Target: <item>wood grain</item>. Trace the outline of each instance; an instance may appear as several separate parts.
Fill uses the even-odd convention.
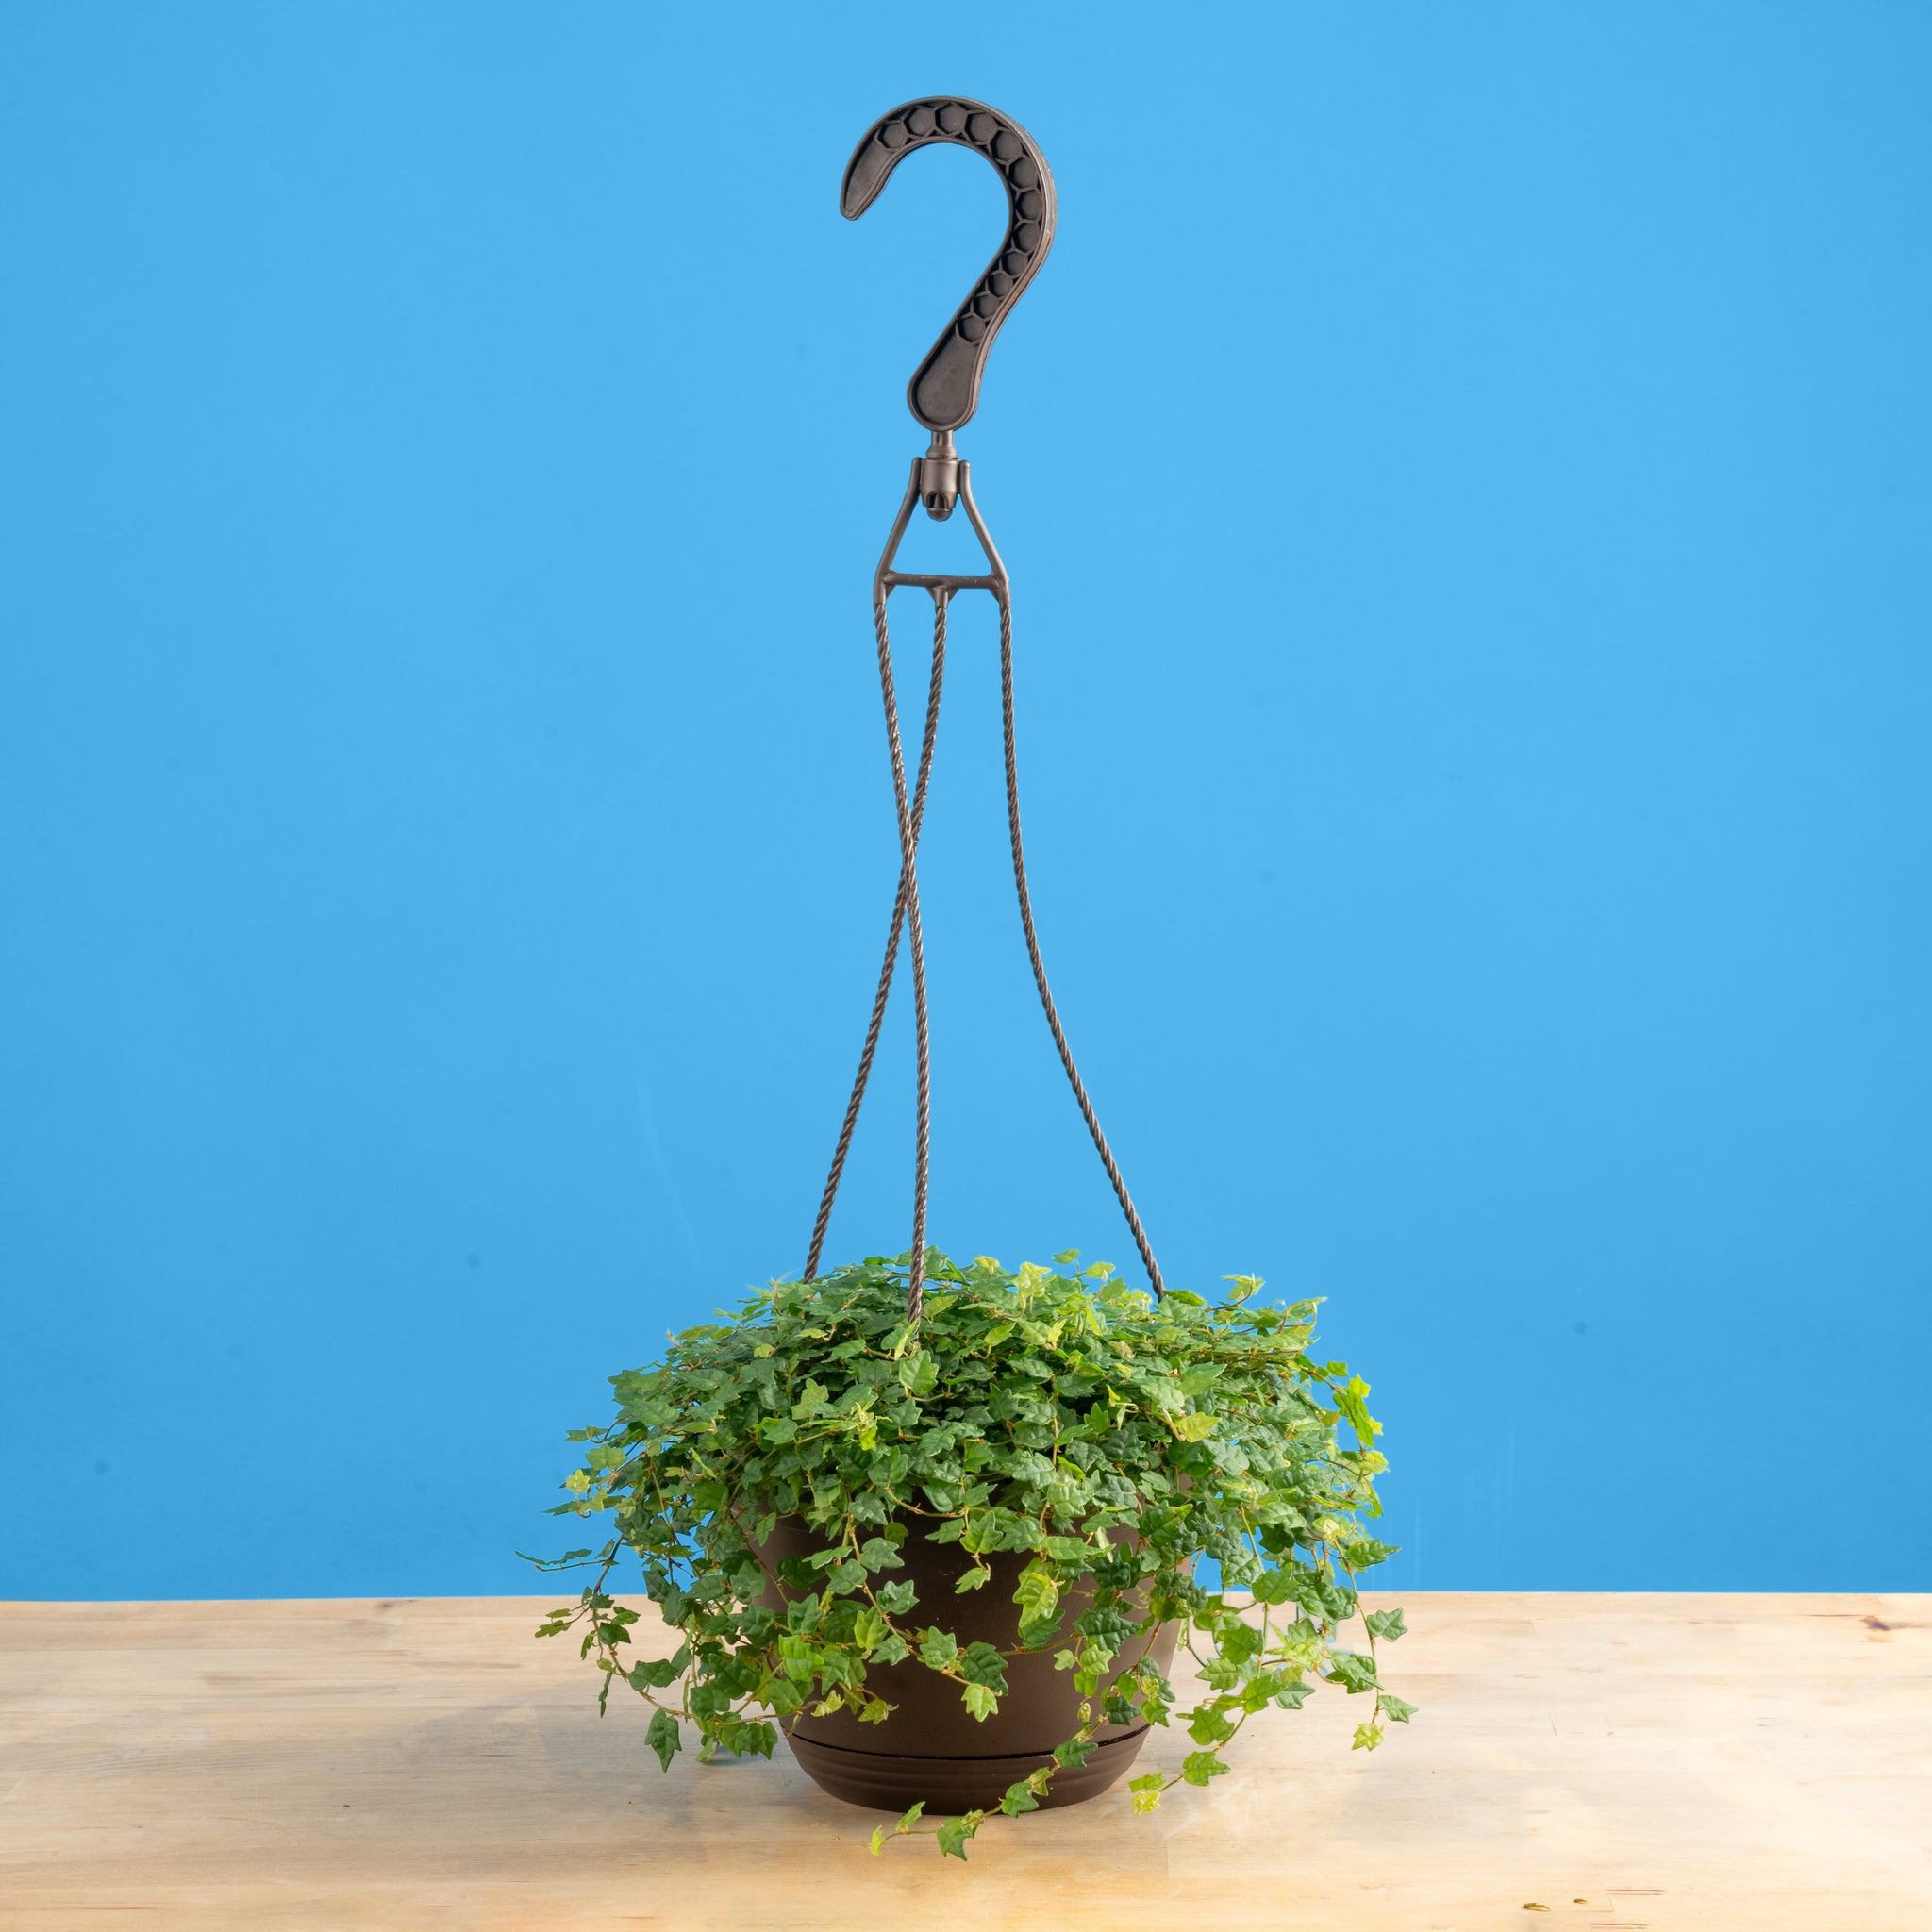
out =
[[[1211,1793],[1181,1790],[1150,1820],[1131,1817],[1124,1792],[1062,1811],[989,1824],[964,1867],[919,1842],[865,1852],[874,1816],[824,1798],[786,1760],[658,1772],[635,1699],[597,1720],[592,1674],[564,1644],[529,1639],[545,1598],[0,1606],[0,1925],[8,1932],[607,1932],[636,1925],[809,1932],[1204,1925],[1362,1932],[1480,1932],[1534,1927],[1709,1932],[1927,1932],[1932,1917],[1932,1597],[1407,1593],[1411,1635],[1387,1652],[1387,1675],[1422,1711],[1373,1757],[1345,1748],[1360,1704],[1326,1689],[1298,1716],[1276,1713],[1243,1735]],[[1168,1766],[1189,1746],[1158,1735],[1146,1761]]]

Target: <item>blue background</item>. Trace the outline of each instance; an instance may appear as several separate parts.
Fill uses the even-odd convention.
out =
[[[1894,5],[539,8],[465,4],[8,8],[0,33],[4,691],[0,691],[4,1590],[42,1597],[466,1592],[533,1589],[511,1546],[549,1548],[563,1428],[604,1414],[605,1378],[752,1281],[797,1269],[862,1025],[895,866],[866,586],[913,452],[902,386],[1000,232],[998,183],[964,151],[921,154],[858,225],[835,209],[851,143],[885,108],[935,90],[987,97],[1030,126],[1058,173],[1058,245],[999,342],[964,450],[1016,582],[1023,765],[1043,941],[1072,1036],[1172,1280],[1205,1287],[1234,1269],[1328,1300],[1324,1335],[1368,1375],[1388,1425],[1391,1584],[1435,1588],[1932,1588],[1924,1386],[1932,1257],[1932,595],[1925,543],[1932,488],[1932,14]],[[1131,1255],[1036,1013],[1003,864],[992,621],[962,603],[924,858],[938,1065],[934,1238],[967,1253]],[[832,1235],[835,1258],[905,1245],[910,1063],[898,1013]],[[963,555],[960,525],[918,533],[924,558]],[[922,619],[900,600],[908,676]]]

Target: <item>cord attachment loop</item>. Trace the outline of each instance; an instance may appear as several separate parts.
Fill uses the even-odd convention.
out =
[[[917,492],[927,515],[935,521],[944,521],[951,516],[958,499],[960,464],[955,449],[951,431],[942,429],[934,433],[927,452],[918,462]]]

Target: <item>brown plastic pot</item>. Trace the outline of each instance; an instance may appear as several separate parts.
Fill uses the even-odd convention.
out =
[[[882,1724],[862,1724],[847,1709],[822,1717],[802,1710],[785,1727],[791,1750],[805,1772],[827,1793],[857,1805],[901,1813],[921,1799],[935,1813],[993,1808],[1010,1785],[1051,1761],[1054,1750],[1081,1728],[1074,1673],[1053,1668],[1056,1645],[1007,1657],[1007,1690],[995,1714],[981,1722],[965,1710],[958,1685],[913,1659],[867,1669],[866,1689],[897,1707]],[[1017,1646],[1021,1611],[1010,1598],[1027,1557],[1006,1551],[976,1559],[956,1544],[931,1543],[914,1522],[901,1551],[905,1567],[887,1572],[889,1581],[911,1581],[919,1602],[908,1622],[954,1631],[962,1648],[980,1640],[1008,1654]],[[1048,1808],[1082,1802],[1107,1790],[1127,1772],[1141,1749],[1148,1727],[1105,1724],[1085,1765],[1059,1768],[1040,1804]],[[798,1518],[782,1518],[760,1551],[769,1569],[785,1558],[808,1557],[824,1546],[823,1537]],[[1114,1668],[1116,1676],[1150,1654],[1164,1674],[1172,1662],[1178,1628],[1172,1623],[1125,1645]],[[1074,1590],[1063,1597],[1059,1643],[1070,1640],[1075,1619],[1091,1604],[1091,1590]],[[955,1592],[957,1578],[980,1559],[993,1570],[990,1583],[962,1595]],[[760,1601],[780,1613],[793,1592],[769,1584]]]

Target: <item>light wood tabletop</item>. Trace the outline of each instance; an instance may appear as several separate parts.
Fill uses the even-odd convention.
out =
[[[1232,1747],[1233,1773],[1137,1819],[1121,1790],[1069,1809],[988,1823],[963,1866],[922,1840],[867,1854],[875,1816],[823,1796],[787,1758],[660,1771],[643,1744],[643,1707],[626,1694],[597,1719],[594,1675],[567,1644],[530,1639],[546,1598],[0,1606],[0,1924],[8,1932],[253,1932],[434,1927],[462,1932],[595,1932],[641,1924],[888,1932],[1195,1925],[1441,1932],[1553,1927],[1661,1932],[1928,1932],[1932,1915],[1932,1598],[1905,1596],[1405,1593],[1410,1634],[1385,1654],[1385,1675],[1421,1711],[1374,1755],[1347,1750],[1357,1701],[1327,1688],[1301,1714],[1269,1713]],[[1191,1746],[1157,1731],[1144,1761],[1166,1768]],[[644,1605],[643,1650],[669,1649]]]

